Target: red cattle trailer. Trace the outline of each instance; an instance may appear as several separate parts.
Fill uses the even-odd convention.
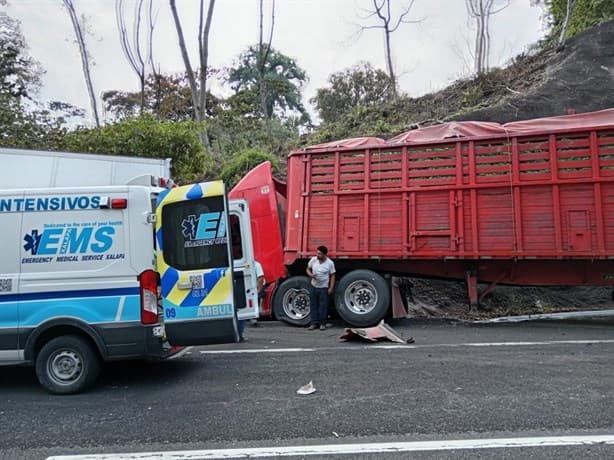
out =
[[[469,301],[473,306],[496,284],[527,285],[614,285],[614,108],[598,112],[509,123],[453,122],[410,131],[386,141],[376,138],[348,139],[310,147],[289,153],[287,184],[273,178],[269,162],[252,169],[230,194],[249,200],[256,257],[263,265],[268,286],[262,312],[298,325],[307,324],[309,311],[306,264],[319,245],[326,245],[339,273],[333,301],[340,316],[351,325],[364,326],[376,323],[392,310],[393,316],[405,316],[394,276],[419,276],[466,280]],[[478,283],[491,283],[479,294]]]

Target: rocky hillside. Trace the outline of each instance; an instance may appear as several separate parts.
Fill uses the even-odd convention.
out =
[[[561,50],[547,50],[533,56],[524,56],[519,58],[509,67],[498,72],[499,79],[493,78],[489,87],[485,82],[483,91],[479,81],[476,87],[465,91],[482,92],[479,102],[473,107],[463,109],[448,118],[460,120],[496,121],[502,123],[511,121],[567,114],[568,109],[580,113],[614,107],[614,21],[609,21],[597,27],[587,30],[568,40]]]
[[[446,121],[457,120],[493,121],[500,123],[542,117],[564,115],[570,110],[580,113],[614,107],[614,21],[609,21],[570,38],[561,49],[549,49],[517,56],[508,67],[494,69],[478,78],[460,80],[440,91],[417,98],[401,97],[393,102],[376,106],[364,107],[340,117],[339,121],[317,131],[313,137],[304,139],[305,143],[314,144],[347,137],[374,136],[388,138],[405,131]]]

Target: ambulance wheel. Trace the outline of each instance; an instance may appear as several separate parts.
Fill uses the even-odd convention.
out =
[[[37,356],[35,366],[38,379],[41,385],[49,392],[55,394],[72,394],[80,392],[92,385],[99,375],[101,366],[99,357],[90,344],[82,338],[75,336],[60,336],[51,340],[44,345]]]
[[[310,281],[307,276],[297,276],[284,280],[277,289],[273,299],[273,311],[276,319],[297,326],[305,326],[309,324],[310,318],[310,302],[309,287]]]
[[[382,276],[370,270],[361,269],[352,271],[342,277],[335,289],[334,297],[336,309],[340,317],[349,324],[356,327],[363,327],[375,325],[386,316],[391,302],[390,289],[387,283]]]

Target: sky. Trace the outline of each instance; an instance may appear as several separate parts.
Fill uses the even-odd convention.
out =
[[[381,29],[361,30],[361,25],[377,24],[366,19],[373,0],[276,0],[273,47],[296,60],[299,66],[305,70],[309,80],[303,89],[305,105],[319,88],[325,87],[329,76],[362,62],[368,62],[385,71],[384,37]],[[408,18],[415,22],[401,25],[392,36],[392,53],[400,90],[413,97],[441,89],[456,80],[470,76],[472,61],[469,51],[474,40],[464,0],[415,0]],[[40,99],[44,101],[57,100],[71,103],[89,111],[89,101],[81,70],[81,62],[70,19],[60,0],[9,0],[8,15],[20,21],[32,57],[39,61],[45,71]],[[91,33],[85,38],[94,63],[92,71],[95,92],[100,95],[107,90],[138,90],[138,81],[122,52],[118,36],[114,0],[72,0],[78,14],[86,15]],[[232,66],[242,51],[258,41],[258,0],[216,0],[210,38],[210,67],[219,68]],[[531,5],[531,0],[511,0],[509,6],[491,18],[491,66],[504,65],[512,57],[526,51],[543,35],[542,10]],[[174,73],[184,70],[168,0],[154,0],[155,22],[154,57],[163,72]],[[199,0],[176,0],[193,66],[197,64],[197,33]],[[391,0],[398,9],[409,0]],[[270,20],[271,0],[265,0],[265,8]],[[134,8],[127,7],[128,19]],[[213,92],[222,95],[223,87]],[[128,4],[134,4],[136,0],[124,0]]]

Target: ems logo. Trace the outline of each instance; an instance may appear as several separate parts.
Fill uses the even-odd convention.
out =
[[[26,251],[30,251],[32,255],[36,255],[38,253],[38,249],[41,240],[42,234],[39,234],[38,230],[32,230],[32,234],[26,234],[24,237],[25,242],[24,249]]]
[[[182,234],[186,240],[185,247],[206,246],[214,244],[225,244],[227,240],[226,235],[226,225],[222,212],[211,212],[202,214],[200,216],[192,215],[187,216],[182,222]]]
[[[89,253],[100,254],[109,251],[113,244],[113,239],[116,232],[115,228],[109,225],[97,227],[90,226],[79,228],[53,228],[40,231],[34,228],[31,232],[24,235],[24,250],[34,255],[82,254]]]

